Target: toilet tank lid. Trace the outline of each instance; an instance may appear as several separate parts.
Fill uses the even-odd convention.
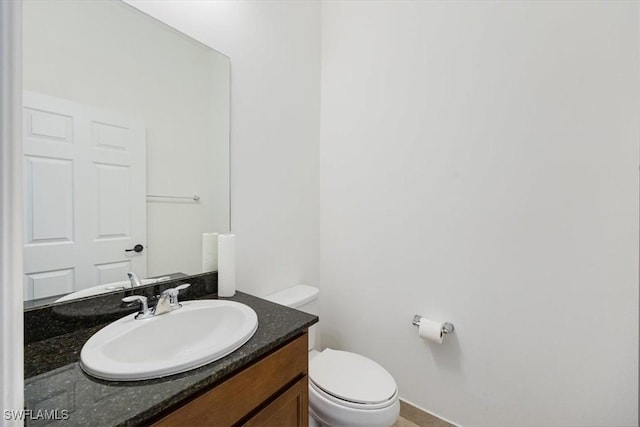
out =
[[[263,297],[265,299],[269,301],[293,308],[296,308],[316,299],[319,293],[319,288],[301,284],[283,290]]]

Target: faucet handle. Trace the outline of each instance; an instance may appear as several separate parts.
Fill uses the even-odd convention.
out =
[[[153,313],[149,310],[148,305],[147,297],[140,295],[133,295],[123,298],[122,297],[122,301],[126,303],[136,302],[140,302],[141,306],[141,310],[136,314],[135,319],[142,319],[147,318],[153,316]]]
[[[179,291],[183,290],[191,286],[191,285],[187,283],[178,286],[174,288],[167,289],[161,293],[161,296],[165,296],[165,295],[169,297],[169,301],[172,309],[176,309],[181,306],[178,301],[178,297]]]

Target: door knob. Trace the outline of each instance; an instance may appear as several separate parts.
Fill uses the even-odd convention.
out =
[[[134,247],[134,248],[124,250],[127,252],[133,252],[131,251],[138,253],[142,252],[144,250],[144,246],[140,244],[136,244]]]

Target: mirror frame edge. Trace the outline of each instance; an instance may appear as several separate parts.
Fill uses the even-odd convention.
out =
[[[5,411],[12,410],[22,411],[24,407],[24,340],[23,333],[24,327],[22,279],[23,214],[22,175],[22,2],[0,1],[0,87],[2,95],[0,110],[2,129],[0,133],[0,158],[1,164],[0,207],[0,292],[0,344],[2,348],[2,358],[0,366],[0,406],[3,412],[0,424],[4,426],[22,425],[19,412],[14,416],[8,415]]]

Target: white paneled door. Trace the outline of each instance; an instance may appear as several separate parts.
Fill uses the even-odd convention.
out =
[[[125,280],[127,271],[134,271],[141,277],[146,276],[146,215],[145,128],[142,122],[120,114],[33,92],[25,92],[23,121],[25,206],[24,291],[25,299],[36,299],[67,293],[100,284]],[[141,252],[131,251],[138,244],[145,248]]]

